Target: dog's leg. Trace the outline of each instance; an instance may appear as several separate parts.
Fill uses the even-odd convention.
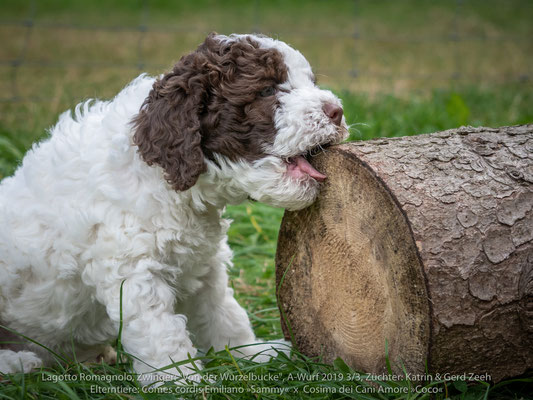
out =
[[[221,263],[210,272],[206,279],[204,286],[199,292],[185,302],[181,306],[188,319],[188,325],[197,346],[205,351],[212,347],[216,351],[223,350],[226,346],[239,348],[232,351],[236,356],[250,358],[258,362],[268,361],[272,357],[277,356],[278,351],[290,353],[290,343],[284,340],[279,340],[268,342],[257,340],[254,334],[246,311],[238,304],[233,295],[233,290],[228,287],[228,278],[225,264]]]
[[[12,373],[21,372],[27,373],[39,368],[42,366],[42,360],[34,353],[30,351],[20,351],[16,352],[11,350],[0,350],[0,372],[6,374]]]
[[[108,315],[118,328],[121,317],[120,298],[120,289],[123,281],[122,310],[122,325],[121,342],[124,350],[134,357],[133,365],[135,372],[143,375],[138,379],[144,385],[157,381],[169,380],[174,381],[180,381],[185,377],[191,380],[195,380],[199,378],[191,364],[187,363],[160,371],[153,371],[187,359],[189,355],[193,358],[196,353],[186,329],[186,318],[182,315],[176,315],[174,311],[175,293],[165,280],[143,269],[142,273],[131,274],[120,281],[109,282],[102,279],[97,286],[97,296],[102,303],[106,305]]]
[[[97,356],[96,361],[99,362],[103,362],[109,365],[115,365],[117,362],[117,353],[115,349],[111,346],[107,345],[99,355]]]

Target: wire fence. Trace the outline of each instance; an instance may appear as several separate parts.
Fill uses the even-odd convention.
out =
[[[361,25],[361,10],[369,4],[361,0],[350,0],[351,26],[340,31],[315,29],[297,30],[285,29],[280,38],[289,37],[306,47],[317,41],[322,41],[316,46],[328,47],[328,40],[333,44],[342,43],[341,56],[336,62],[316,56],[317,61],[313,63],[313,56],[308,57],[318,73],[328,77],[326,81],[330,85],[357,89],[373,82],[382,87],[400,82],[436,82],[444,85],[461,81],[470,81],[490,83],[531,83],[533,59],[532,37],[528,34],[512,33],[489,36],[484,34],[464,32],[461,28],[465,16],[463,9],[468,0],[451,0],[447,3],[453,7],[452,23],[444,33],[426,35],[419,32],[415,34],[367,32]],[[103,68],[144,71],[162,71],[169,67],[169,62],[147,55],[147,37],[152,34],[162,34],[178,39],[192,34],[200,37],[206,33],[203,27],[158,25],[151,23],[152,0],[141,0],[138,4],[138,24],[102,24],[69,22],[37,19],[37,11],[40,5],[39,0],[29,0],[27,15],[23,18],[0,18],[0,32],[18,31],[18,50],[0,56],[0,65],[4,70],[4,89],[0,95],[0,102],[37,102],[48,101],[48,97],[33,93],[24,93],[21,89],[21,69],[25,67],[38,68],[43,76],[53,69],[83,68],[91,70]],[[30,44],[45,30],[58,31],[66,36],[82,32],[86,35],[117,35],[133,37],[126,45],[134,57],[122,58],[107,54],[105,59],[86,57],[69,57],[68,51],[61,57],[50,58],[31,55],[34,49]],[[252,21],[247,21],[246,27],[255,33],[275,34],[274,28],[263,21],[263,9],[269,5],[266,1],[255,0],[246,5],[251,8]],[[501,50],[494,58],[494,62],[505,63],[505,68],[484,71],[480,66],[491,62],[491,58],[484,57],[484,53],[504,48],[512,60],[503,60]],[[445,68],[436,60],[425,69],[416,64],[424,56],[440,48],[444,49],[442,59],[446,59]],[[403,49],[405,54],[384,60],[378,65],[368,61],[371,56],[379,58],[386,53],[394,52],[401,53]],[[411,59],[407,64],[394,66],[402,57]],[[519,65],[512,59],[515,54],[519,55]],[[475,48],[479,57],[467,53]],[[60,40],[55,46],[62,47]]]

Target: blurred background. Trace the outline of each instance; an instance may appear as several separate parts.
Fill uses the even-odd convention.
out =
[[[258,32],[286,41],[302,52],[311,62],[321,86],[331,88],[343,98],[349,122],[354,123],[352,139],[428,132],[469,123],[491,125],[521,123],[533,120],[533,2],[528,0],[196,0],[1,0],[0,10],[0,137],[8,137],[15,148],[25,148],[53,124],[59,113],[88,98],[110,98],[139,73],[157,74],[168,70],[182,55],[195,49],[211,31],[227,34]],[[4,166],[0,173],[10,173]]]

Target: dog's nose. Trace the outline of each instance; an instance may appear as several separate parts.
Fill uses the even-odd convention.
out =
[[[339,126],[342,120],[343,113],[343,109],[339,106],[331,103],[327,103],[323,105],[323,109],[324,113],[328,116],[335,125]]]

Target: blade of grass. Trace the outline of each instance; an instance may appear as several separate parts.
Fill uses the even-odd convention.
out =
[[[285,277],[289,269],[292,265],[295,255],[293,255],[288,265],[284,271],[283,273],[276,291],[276,296],[281,315],[289,332],[290,337],[294,347],[297,349],[295,345],[296,342],[295,339],[290,323],[287,318],[284,310],[283,305],[279,296],[279,293],[285,279]]]
[[[34,340],[29,337],[22,334],[6,326],[0,324],[0,328],[4,329],[8,331],[25,339],[26,340],[39,346],[46,350],[57,358],[66,363],[68,361],[65,357],[61,356],[57,353],[48,347]]]

